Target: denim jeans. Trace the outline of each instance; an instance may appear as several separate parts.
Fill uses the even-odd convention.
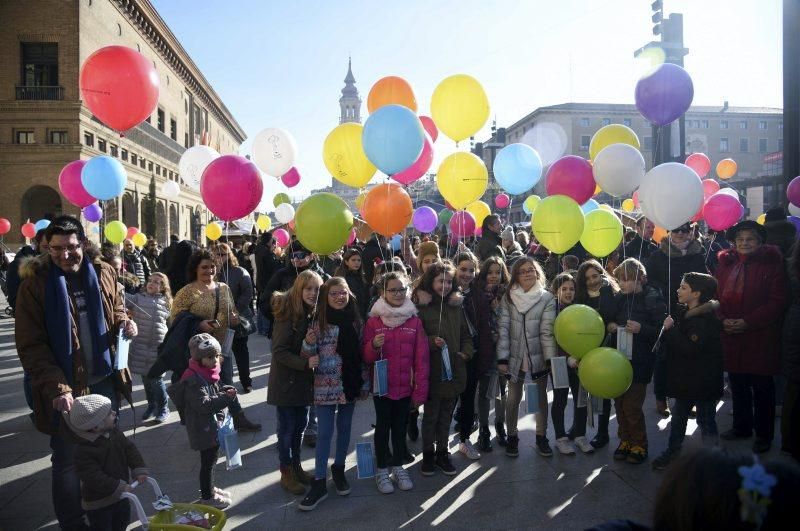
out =
[[[289,466],[294,463],[299,463],[301,446],[302,434],[307,422],[307,408],[302,406],[298,407],[286,406],[277,406],[277,431],[279,458],[281,467]]]
[[[305,429],[305,433],[316,436],[318,431],[317,420],[317,414],[316,407],[313,403],[308,409],[308,416],[307,423]]]
[[[668,445],[670,450],[676,451],[680,449],[685,435],[689,412],[694,404],[697,410],[697,415],[696,420],[701,432],[702,437],[704,444],[715,444],[718,433],[715,418],[717,400],[708,400],[696,401],[681,399],[675,399],[671,409],[672,413],[671,426]]]
[[[234,360],[232,356],[223,356],[221,363],[220,382],[221,384],[233,386],[233,368]],[[229,413],[233,416],[239,413],[242,409],[241,405],[238,399],[230,403],[228,407]]]
[[[117,531],[125,531],[130,523],[131,510],[129,502],[126,498],[101,509],[87,511],[87,515],[90,523],[90,530]]]
[[[336,447],[334,463],[338,465],[344,465],[350,442],[352,419],[355,407],[355,402],[345,404],[333,405],[316,405],[318,428],[316,447],[315,479],[324,479],[328,476],[326,470],[332,442],[335,422],[336,436]]]
[[[80,483],[74,459],[76,444],[58,435],[52,435],[50,440],[52,471],[52,497],[55,514],[62,529],[86,529],[84,511],[81,506],[81,496]],[[111,400],[114,411],[119,411],[119,403],[112,376],[93,384],[90,389],[91,393],[104,395]]]
[[[165,383],[160,375],[158,378],[149,378],[145,375],[141,376],[148,405],[157,415],[168,408],[168,403]]]

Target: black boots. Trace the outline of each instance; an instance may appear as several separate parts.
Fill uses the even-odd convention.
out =
[[[479,430],[478,443],[478,447],[481,452],[491,452],[493,449],[491,442],[491,435],[488,426],[481,426]]]

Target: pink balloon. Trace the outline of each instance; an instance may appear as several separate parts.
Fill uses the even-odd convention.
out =
[[[546,174],[546,189],[548,195],[565,195],[571,198],[581,205],[587,202],[593,196],[596,185],[593,177],[592,168],[588,161],[578,156],[568,155],[559,159],[551,165]]]
[[[281,176],[281,180],[286,187],[291,188],[297,185],[300,181],[300,174],[296,167],[293,167]]]
[[[500,193],[495,198],[495,207],[503,209],[509,207],[511,201],[508,195],[504,193]]]
[[[426,136],[422,151],[417,160],[410,166],[404,170],[393,175],[392,178],[404,185],[409,185],[423,176],[429,170],[432,163],[434,154],[430,140]]]
[[[255,165],[244,157],[237,155],[223,155],[213,161],[207,166],[202,175],[200,189],[202,198],[210,211],[223,221],[233,221],[244,217],[253,212],[260,202],[263,192],[263,182],[259,171]]]
[[[710,229],[717,231],[728,229],[739,221],[743,211],[742,206],[736,198],[726,194],[716,193],[706,203],[703,209],[703,216]]]
[[[639,201],[639,195],[638,190],[637,190],[633,192],[632,199],[634,203],[635,208],[637,208],[637,210],[640,206]]]
[[[476,228],[476,221],[472,214],[464,210],[459,210],[451,218],[449,224],[453,236],[460,238],[473,235]]]
[[[346,245],[350,246],[351,245],[355,242],[357,235],[356,229],[354,227],[351,231],[347,241]]]
[[[787,187],[786,194],[788,199],[790,203],[796,207],[800,207],[800,176],[796,176],[798,177],[793,178]]]
[[[719,191],[720,187],[719,183],[712,179],[704,179],[702,182],[704,192],[705,200],[707,200],[714,194]]]
[[[685,164],[695,171],[702,180],[709,172],[711,168],[711,162],[708,156],[702,153],[692,153],[686,159]]]
[[[438,129],[435,124],[431,117],[425,116],[419,116],[419,119],[428,135],[430,136],[432,144],[434,143],[438,137]]]
[[[69,202],[82,209],[96,201],[85,189],[81,181],[81,172],[87,161],[82,160],[78,160],[69,163],[61,170],[58,180],[59,184],[59,188],[61,192]]]
[[[140,232],[138,228],[136,227],[128,227],[126,237],[129,239],[133,237],[136,234]]]
[[[284,229],[280,228],[275,230],[272,234],[276,242],[279,247],[286,247],[289,243],[291,239],[289,232]]]
[[[481,237],[482,235],[482,227],[477,227],[475,230],[475,236],[477,237]]]

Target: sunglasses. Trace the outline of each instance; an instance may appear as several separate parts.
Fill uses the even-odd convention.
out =
[[[687,227],[680,227],[675,229],[671,232],[680,233],[686,233],[686,234],[690,233],[692,229]]]
[[[297,260],[301,260],[305,259],[308,255],[308,253],[300,251],[298,252],[293,252],[291,255],[291,259]]]

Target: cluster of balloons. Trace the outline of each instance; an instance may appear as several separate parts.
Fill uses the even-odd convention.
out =
[[[127,183],[127,173],[121,163],[115,158],[108,156],[97,156],[87,161],[79,160],[68,163],[61,171],[58,178],[59,190],[69,202],[82,209],[86,219],[93,222],[98,221],[102,216],[102,211],[96,201],[101,200],[109,200],[117,197],[122,194]]]

